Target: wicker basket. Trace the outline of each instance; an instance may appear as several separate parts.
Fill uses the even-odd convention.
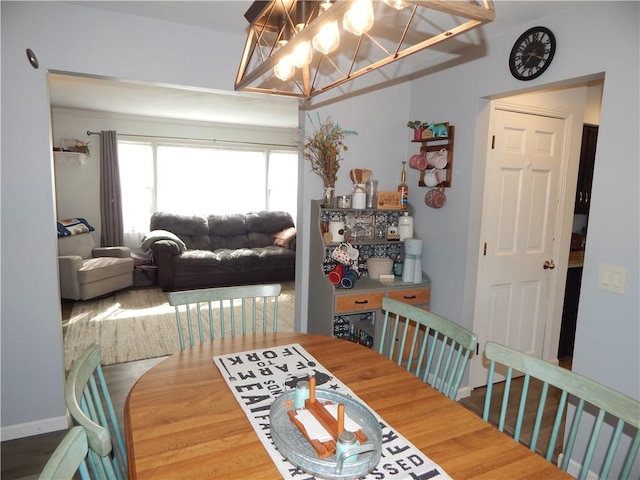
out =
[[[376,257],[367,259],[367,267],[369,276],[371,279],[378,280],[380,277],[380,275],[388,274],[392,273],[393,264],[393,260],[387,257]]]

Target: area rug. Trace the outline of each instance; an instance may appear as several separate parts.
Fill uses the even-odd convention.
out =
[[[89,345],[96,343],[102,348],[102,365],[108,365],[164,356],[178,352],[180,347],[176,328],[175,309],[168,304],[167,295],[158,288],[148,288],[133,290],[124,290],[99,299],[74,303],[64,337],[64,350],[65,370],[69,370],[72,364]],[[278,307],[278,331],[293,332],[295,301],[294,282],[283,282]]]

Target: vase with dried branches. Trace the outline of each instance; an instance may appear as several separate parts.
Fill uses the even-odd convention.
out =
[[[312,171],[322,177],[324,191],[323,206],[330,208],[334,206],[333,201],[338,172],[342,158],[340,152],[349,150],[347,146],[344,142],[345,138],[350,135],[357,135],[356,131],[343,129],[329,117],[323,123],[318,113],[317,118],[317,125],[313,120],[310,115],[306,114],[309,120],[314,129],[314,131],[305,135],[304,153],[304,157],[310,160]]]

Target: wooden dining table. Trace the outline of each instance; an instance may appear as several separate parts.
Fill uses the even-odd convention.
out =
[[[534,479],[572,478],[565,473],[477,416],[372,349],[347,341],[325,336],[297,333],[269,333],[229,337],[184,350],[161,361],[141,377],[130,392],[125,405],[125,425],[130,479],[220,479],[277,479],[281,476],[213,361],[213,356],[297,343],[318,360],[382,418],[454,479]]]

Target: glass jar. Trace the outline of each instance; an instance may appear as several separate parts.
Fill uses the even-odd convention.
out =
[[[354,433],[346,430],[345,430],[338,436],[338,440],[336,443],[336,460],[347,452],[353,448],[358,446],[357,439]],[[358,460],[358,455],[354,454],[344,458],[343,463],[350,463],[354,462]]]
[[[337,196],[337,207],[341,209],[347,209],[351,208],[351,195],[339,195],[341,196]]]
[[[372,179],[367,182],[366,187],[366,209],[375,209],[377,204],[377,187],[378,181]]]
[[[310,393],[310,383],[306,380],[301,380],[296,383],[294,398],[294,409],[303,409],[305,406],[305,400],[309,399]]]

